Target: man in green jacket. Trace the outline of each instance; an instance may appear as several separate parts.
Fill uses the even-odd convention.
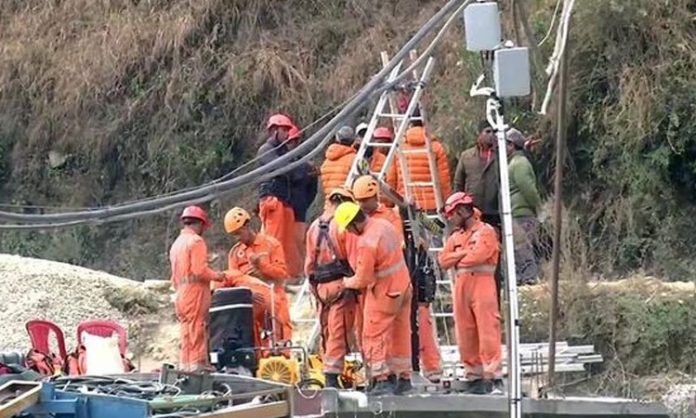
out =
[[[478,124],[478,135],[476,145],[462,152],[459,158],[454,177],[454,191],[467,192],[473,196],[474,204],[482,213],[482,220],[500,231],[499,198],[499,174],[495,133],[487,121],[483,120]]]
[[[513,232],[515,248],[515,259],[517,279],[518,284],[523,285],[536,283],[539,272],[539,266],[535,254],[534,248],[538,235],[539,223],[537,216],[541,201],[537,186],[537,180],[532,165],[524,152],[526,139],[518,129],[511,128],[506,132],[507,150],[509,159],[508,168],[509,173],[511,206],[513,221]]]

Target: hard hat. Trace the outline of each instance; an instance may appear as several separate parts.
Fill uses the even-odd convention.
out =
[[[363,122],[363,123],[358,124],[355,130],[355,131],[357,134],[357,135],[361,136],[365,134],[368,128],[368,124]]]
[[[455,192],[447,198],[444,209],[446,217],[450,217],[454,211],[459,205],[473,205],[473,197],[469,193],[461,192]]]
[[[296,126],[293,125],[290,129],[288,135],[288,140],[294,140],[299,139],[302,137],[302,133],[300,129]]]
[[[376,139],[386,139],[390,141],[393,139],[393,135],[390,129],[385,127],[379,127],[374,130],[373,137]]]
[[[355,134],[353,130],[350,126],[343,126],[337,131],[336,136],[336,140],[341,143],[351,143],[353,142],[355,138]]]
[[[339,196],[343,197],[352,201],[355,200],[354,196],[351,190],[348,189],[344,187],[339,187],[332,189],[328,195],[328,199],[332,199],[335,196]]]
[[[271,116],[268,120],[267,125],[267,129],[270,129],[274,127],[286,127],[289,129],[293,127],[294,125],[290,118],[288,116],[281,114],[276,114]]]
[[[515,147],[521,149],[525,147],[526,139],[522,133],[518,130],[514,128],[510,128],[506,133],[506,138],[507,142],[512,143]]]
[[[364,175],[356,179],[353,185],[352,191],[356,199],[365,199],[377,196],[379,186],[376,180],[372,176],[368,175]]]
[[[233,233],[238,230],[248,222],[251,218],[249,213],[244,209],[239,207],[235,207],[227,212],[224,218],[224,226],[227,233]]]
[[[207,214],[203,209],[198,206],[187,206],[183,211],[180,217],[181,220],[188,219],[195,219],[201,221],[206,228],[210,227],[210,223]]]
[[[336,209],[334,215],[334,219],[340,231],[345,231],[348,226],[354,220],[356,216],[360,211],[360,206],[353,202],[342,202]]]

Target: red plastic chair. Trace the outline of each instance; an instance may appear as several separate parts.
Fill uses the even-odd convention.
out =
[[[50,321],[44,320],[32,320],[27,322],[25,326],[30,338],[32,344],[32,348],[45,354],[50,354],[49,338],[52,332],[54,334],[58,347],[60,359],[63,360],[67,358],[67,353],[64,334],[61,328],[56,324]]]
[[[80,323],[77,328],[77,335],[78,343],[82,345],[82,334],[86,332],[92,335],[103,337],[109,337],[115,334],[117,334],[119,338],[119,349],[122,355],[125,355],[127,351],[127,333],[126,329],[116,322],[108,320],[91,320],[89,321],[85,321]]]

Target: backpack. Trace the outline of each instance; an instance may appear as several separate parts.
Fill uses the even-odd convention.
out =
[[[73,376],[78,375],[84,375],[87,373],[86,362],[86,348],[81,344],[76,350],[68,355],[63,368],[63,372],[67,375]],[[121,355],[124,368],[124,372],[128,373],[136,369],[130,360]]]
[[[329,235],[329,227],[330,220],[320,220],[318,236],[315,250],[314,267],[314,273],[310,280],[314,284],[326,283],[338,280],[355,275],[347,260],[338,258],[336,249]],[[325,263],[318,263],[321,248],[324,241],[332,255],[332,261]]]
[[[56,371],[60,371],[61,367],[61,360],[52,353],[46,354],[32,348],[25,357],[25,367],[38,373],[44,376],[52,376],[56,374]]]

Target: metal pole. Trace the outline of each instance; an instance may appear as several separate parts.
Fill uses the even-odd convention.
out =
[[[511,418],[521,418],[521,389],[519,347],[519,327],[520,329],[514,250],[510,192],[509,185],[507,146],[505,132],[507,128],[502,111],[502,106],[497,98],[490,98],[489,103],[489,109],[493,110],[495,116],[492,124],[495,128],[498,142],[498,153],[500,177],[500,189],[502,209],[502,221],[504,256],[509,309],[508,314],[509,355],[508,362],[508,398]]]
[[[559,274],[562,220],[562,190],[563,160],[566,137],[566,125],[565,121],[567,84],[567,51],[561,55],[560,68],[556,143],[554,194],[554,208],[553,223],[554,227],[552,257],[552,273],[550,283],[551,298],[550,311],[548,367],[548,387],[553,388],[555,376],[555,358],[557,331]]]

